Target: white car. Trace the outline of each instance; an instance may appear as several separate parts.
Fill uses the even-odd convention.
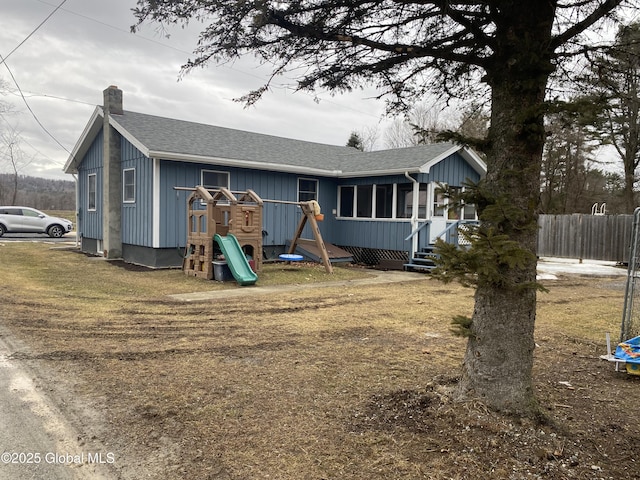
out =
[[[61,218],[49,216],[42,212],[33,208],[16,206],[0,206],[0,237],[5,233],[45,233],[54,238],[59,238],[72,230],[72,222]]]

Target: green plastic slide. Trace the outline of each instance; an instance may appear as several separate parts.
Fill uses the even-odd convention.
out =
[[[218,243],[228,265],[230,270],[238,284],[243,286],[255,284],[258,278],[251,268],[241,247],[236,237],[232,234],[224,236],[215,233],[214,239]]]

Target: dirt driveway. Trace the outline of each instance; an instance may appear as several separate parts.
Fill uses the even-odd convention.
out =
[[[70,251],[40,252],[37,248],[0,246],[0,272],[3,284],[3,324],[26,346],[10,356],[38,372],[38,385],[59,405],[85,440],[115,453],[115,461],[110,467],[115,478],[282,479],[470,479],[602,479],[640,478],[640,466],[635,462],[640,422],[635,412],[639,378],[616,371],[597,357],[604,352],[604,333],[618,331],[623,292],[621,278],[564,276],[546,283],[550,293],[540,294],[536,335],[535,390],[545,416],[535,421],[505,417],[486,410],[481,405],[452,403],[450,396],[464,351],[464,340],[450,335],[450,317],[472,312],[472,291],[453,285],[443,285],[427,277],[408,281],[366,285],[356,280],[367,272],[342,272],[340,285],[323,284],[331,280],[319,269],[305,265],[295,272],[272,270],[261,276],[263,287],[286,278],[306,288],[285,289],[274,295],[253,295],[250,289],[209,283],[171,271],[132,271]],[[238,292],[192,303],[168,295],[208,290]]]

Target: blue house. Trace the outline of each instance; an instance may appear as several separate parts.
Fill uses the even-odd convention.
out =
[[[317,200],[324,215],[321,230],[325,243],[338,246],[350,253],[356,261],[372,264],[385,260],[407,261],[441,235],[455,242],[457,224],[477,219],[474,207],[449,208],[448,199],[439,193],[438,184],[447,184],[450,189],[461,188],[465,180],[477,181],[486,173],[486,166],[480,157],[467,147],[444,143],[365,153],[349,147],[325,145],[143,114],[124,110],[122,90],[112,86],[104,90],[104,105],[96,108],[65,165],[65,172],[78,176],[77,230],[82,251],[153,267],[181,266],[187,236],[186,204],[189,192],[174,187],[225,187],[233,191],[253,190],[262,198],[294,202]],[[301,215],[299,207],[284,203],[265,203],[263,215],[263,248],[266,256],[276,258],[293,236]]]

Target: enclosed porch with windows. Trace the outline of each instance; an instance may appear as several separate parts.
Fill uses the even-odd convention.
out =
[[[435,266],[433,250],[436,240],[440,238],[447,242],[462,246],[468,243],[464,234],[466,224],[477,223],[476,206],[469,204],[454,205],[453,199],[464,187],[449,185],[434,181],[422,182],[409,175],[403,177],[379,179],[379,183],[371,183],[371,179],[356,180],[338,186],[337,232],[333,237],[335,242],[353,254],[361,262],[386,268],[400,268],[416,270],[429,270]]]

